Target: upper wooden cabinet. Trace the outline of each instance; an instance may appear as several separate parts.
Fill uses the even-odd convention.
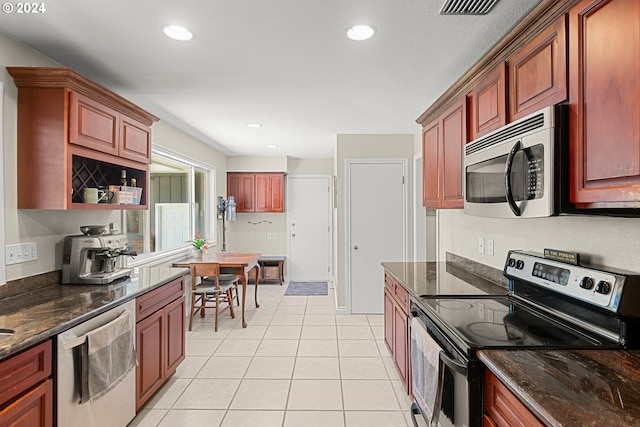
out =
[[[572,125],[571,130],[571,201],[581,208],[640,208],[640,78],[640,2],[623,0],[585,0],[573,7],[569,12],[570,97]]]
[[[147,209],[148,165],[150,161],[151,139],[150,126],[157,118],[114,93],[103,88],[67,68],[6,67],[18,88],[18,140],[17,149],[18,171],[18,209]],[[86,187],[106,187],[110,185],[120,185],[121,170],[126,170],[127,179],[135,178],[143,191],[140,205],[124,205],[104,203],[94,204],[82,203],[82,190]]]
[[[510,115],[510,121],[519,119],[544,107],[562,102],[567,99],[567,32],[567,15],[562,15],[552,24],[535,37],[508,60],[508,76]]]
[[[237,212],[284,212],[284,173],[239,173],[231,172],[227,174],[227,196],[234,196]]]
[[[423,127],[423,206],[427,208],[463,208],[462,181],[462,148],[468,142],[467,129],[467,100],[463,98],[448,109],[437,119]]]
[[[472,103],[469,140],[473,140],[503,126],[507,123],[506,96],[506,65],[501,63],[475,86],[471,92],[470,101]]]

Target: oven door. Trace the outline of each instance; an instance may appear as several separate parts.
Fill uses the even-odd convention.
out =
[[[470,360],[454,347],[451,343],[420,309],[412,307],[411,354],[411,364],[413,385],[412,390],[415,400],[411,408],[412,420],[415,427],[423,426],[436,427],[456,427],[481,425],[481,408],[482,394],[480,380],[479,362]],[[438,367],[435,373],[435,378],[427,372],[425,359],[433,351],[438,352]],[[435,395],[434,408],[424,407],[424,400],[419,397],[427,394]],[[434,349],[425,348],[421,346],[421,342],[435,342],[438,347]],[[423,334],[427,334],[432,340],[423,340],[419,337]]]

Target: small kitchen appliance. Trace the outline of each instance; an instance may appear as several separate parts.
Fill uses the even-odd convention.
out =
[[[525,218],[550,216],[559,214],[565,207],[560,205],[568,200],[568,181],[566,177],[568,162],[568,110],[566,104],[547,107],[466,144],[464,154],[464,174],[463,178],[464,212],[469,215],[496,218]]]
[[[502,274],[509,280],[509,295],[467,294],[463,296],[439,295],[412,297],[411,306],[412,325],[411,364],[413,379],[413,395],[438,395],[432,407],[424,408],[416,402],[411,406],[414,425],[419,425],[467,427],[482,426],[482,366],[476,354],[479,349],[636,349],[640,347],[637,331],[640,314],[640,274],[577,263],[560,262],[557,258],[521,251],[509,251]],[[429,383],[424,375],[427,356],[435,350],[440,356],[436,364],[437,377]],[[423,343],[427,341],[422,334],[426,334],[435,344],[425,351]]]
[[[132,256],[138,254],[129,248],[126,234],[85,234],[65,237],[63,251],[62,284],[92,284],[99,285],[108,284],[116,280],[130,275],[132,269],[126,268],[125,256]]]

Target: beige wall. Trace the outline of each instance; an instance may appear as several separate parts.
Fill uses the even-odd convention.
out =
[[[228,171],[231,172],[287,172],[287,168],[288,158],[285,156],[230,156],[227,161]]]
[[[92,212],[78,211],[18,210],[17,205],[17,89],[6,70],[6,66],[59,66],[61,65],[6,36],[0,34],[0,79],[4,84],[4,163],[3,167],[5,207],[5,244],[12,244],[24,242],[36,242],[38,247],[38,261],[6,266],[6,281],[62,269],[62,241],[65,235],[79,234],[79,226],[86,224],[105,224],[111,222],[120,222],[120,211],[96,211]],[[153,143],[195,159],[200,159],[216,167],[217,173],[217,194],[223,194],[226,190],[226,157],[186,134],[161,121],[152,126]]]
[[[407,159],[407,174],[405,182],[408,184],[407,195],[412,195],[412,160],[414,152],[414,138],[413,134],[389,135],[373,135],[341,134],[337,136],[336,151],[336,161],[335,165],[338,185],[337,192],[337,200],[338,208],[334,210],[334,258],[335,286],[338,310],[343,311],[348,310],[346,299],[347,290],[346,267],[349,253],[346,247],[347,240],[346,231],[345,200],[346,190],[345,186],[346,160],[351,159],[376,158],[395,159]],[[411,197],[408,197],[407,218],[409,240],[407,243],[410,251],[413,246],[412,240],[411,219],[410,215],[412,211]],[[380,277],[380,285],[382,286],[384,277]]]
[[[503,268],[508,249],[519,249],[542,252],[544,248],[551,248],[579,252],[585,260],[598,264],[640,272],[640,219],[630,218],[619,218],[572,215],[535,219],[489,219],[465,215],[461,210],[439,210],[438,215],[438,224],[440,232],[439,247],[439,256],[442,261],[445,251],[452,252],[499,269]],[[479,254],[477,250],[478,236],[494,240],[495,255]]]

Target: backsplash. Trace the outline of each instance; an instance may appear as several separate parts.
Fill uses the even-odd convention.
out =
[[[49,272],[9,281],[5,284],[0,286],[0,300],[37,291],[45,287],[61,284],[61,270]]]
[[[460,269],[467,271],[472,274],[484,278],[489,281],[497,284],[501,286],[508,287],[508,280],[503,275],[503,271],[467,258],[446,251],[446,262],[454,265]]]

